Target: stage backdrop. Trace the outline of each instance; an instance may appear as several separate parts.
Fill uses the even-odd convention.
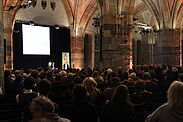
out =
[[[62,52],[70,52],[70,29],[66,28],[62,28],[57,29],[53,27],[50,27],[50,55],[24,55],[23,52],[23,46],[22,27],[22,23],[16,23],[14,28],[13,39],[13,57],[14,69],[25,69],[41,67],[46,68],[48,64],[48,62],[55,62],[55,67],[58,68],[62,68]],[[40,25],[38,26],[42,26],[44,25]],[[32,35],[30,36],[34,36],[36,35]],[[33,44],[36,45],[36,44],[37,43]]]

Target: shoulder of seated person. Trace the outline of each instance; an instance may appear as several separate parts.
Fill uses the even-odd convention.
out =
[[[47,118],[42,118],[38,119],[35,119],[28,122],[56,122],[58,120],[51,120]],[[71,121],[65,118],[60,118],[59,117],[58,122],[71,122]]]
[[[35,119],[28,121],[31,122],[45,122],[49,121],[45,118],[41,118],[39,119]]]
[[[113,89],[109,87],[107,88],[106,89],[105,87],[104,92],[106,91],[109,91]]]
[[[60,118],[59,117],[58,122],[72,122],[68,119],[64,118]]]

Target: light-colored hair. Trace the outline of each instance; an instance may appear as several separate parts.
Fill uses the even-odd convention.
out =
[[[183,107],[183,83],[179,81],[174,81],[170,86],[168,90],[168,104],[174,109],[178,109]]]
[[[55,111],[55,107],[53,102],[48,98],[44,96],[39,96],[34,99],[33,100],[30,105],[30,109],[32,113],[37,112],[53,113]]]
[[[134,79],[135,77],[136,79],[136,72],[135,74],[134,72],[130,74],[129,77],[130,78]]]
[[[108,73],[112,73],[114,71],[110,68],[108,69],[107,70]]]
[[[111,101],[113,105],[114,104],[119,104],[126,105],[124,104],[129,103],[129,99],[128,88],[126,85],[119,85],[121,86],[117,86],[114,91],[112,97]]]
[[[94,96],[98,94],[96,93],[100,90],[97,89],[97,83],[93,77],[88,77],[84,79],[83,84],[86,88],[89,94],[93,96],[94,94]]]
[[[90,92],[93,91],[96,87],[97,86],[97,82],[95,81],[93,77],[88,77],[84,79],[83,84],[87,89],[89,93]]]
[[[63,70],[60,71],[61,77],[67,76],[67,72]]]

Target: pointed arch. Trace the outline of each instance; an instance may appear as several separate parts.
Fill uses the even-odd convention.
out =
[[[66,12],[68,19],[69,24],[71,25],[73,22],[74,13],[73,12],[70,0],[59,0],[62,2]]]
[[[164,22],[160,24],[162,24],[164,28],[171,28],[171,24],[170,20],[171,22],[170,14],[169,1],[168,0],[164,0],[160,1],[158,0],[159,6],[160,4],[159,12],[160,12],[162,16],[161,20]]]
[[[139,4],[135,7],[134,12],[134,16],[137,16],[148,9],[148,7],[146,7],[144,2],[143,2]]]
[[[160,19],[161,21],[160,16],[161,16],[157,8],[153,2],[152,0],[143,0],[143,1],[148,7],[152,13],[155,17],[156,21],[156,27],[157,29],[161,29],[161,26]]]
[[[183,1],[179,4],[181,4],[178,10],[176,18],[177,22],[179,22],[183,21]]]
[[[177,20],[178,8],[179,10],[178,6],[180,2],[179,0],[175,0],[173,4],[172,9],[170,15],[171,13],[171,19],[172,23],[170,24],[172,24],[172,28],[175,29],[176,27]]]
[[[19,8],[23,1],[21,0],[4,0],[3,3],[3,9],[4,11],[8,11],[10,13],[11,17],[11,21],[13,24],[13,22],[15,18],[15,16]]]
[[[110,4],[109,0],[103,0],[104,2],[103,3],[103,7],[101,6],[104,10],[103,9],[103,13],[108,13],[110,8],[109,6]]]
[[[16,14],[19,8],[22,3],[22,0],[6,0],[8,1],[4,1],[3,5],[4,15],[4,38],[5,38],[8,40],[7,43],[6,47],[7,45],[6,60],[7,60],[5,65],[5,69],[12,70],[13,68],[13,44],[12,35],[13,31],[12,31],[14,27],[15,17]]]
[[[80,21],[79,26],[83,28],[85,32],[85,30],[88,24],[90,19],[91,19],[92,16],[98,8],[97,3],[96,4],[95,0],[93,0],[89,6],[84,13]]]

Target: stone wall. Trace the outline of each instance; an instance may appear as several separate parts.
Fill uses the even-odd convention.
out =
[[[155,51],[156,55],[155,62],[159,64],[174,65],[180,65],[180,53],[181,55],[180,46],[181,46],[180,43],[181,39],[180,41],[180,31],[178,30],[165,30],[163,31],[158,33],[157,40],[157,44],[156,53]]]
[[[4,92],[4,44],[3,29],[3,8],[2,4],[3,6],[3,1],[1,0],[0,3],[0,90],[3,90]]]

